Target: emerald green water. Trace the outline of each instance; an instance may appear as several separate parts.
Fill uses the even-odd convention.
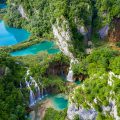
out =
[[[82,82],[79,81],[74,82],[78,85]]]
[[[21,50],[17,50],[17,51],[11,53],[12,56],[20,56],[33,55],[37,54],[37,53],[45,51],[49,53],[47,54],[55,54],[60,52],[60,50],[56,48],[55,47],[54,49],[55,45],[53,41],[45,41],[41,42],[41,43],[30,46],[27,48]]]
[[[50,97],[51,102],[52,100],[53,105],[56,110],[65,110],[63,109],[67,108],[68,104],[68,101],[64,95],[60,94]]]

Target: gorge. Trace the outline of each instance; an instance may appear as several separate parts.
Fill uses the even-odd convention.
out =
[[[0,0],[0,114],[0,120],[120,120],[120,61],[120,12],[120,0],[33,0]]]

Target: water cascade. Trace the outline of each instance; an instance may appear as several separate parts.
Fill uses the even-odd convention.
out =
[[[29,100],[30,102],[30,106],[33,106],[36,102],[34,94],[32,90],[30,88],[30,96]]]
[[[40,89],[37,83],[33,77],[31,75],[30,77],[31,83],[34,84],[36,91],[36,100],[41,100],[41,96],[43,95],[40,95]]]
[[[67,76],[67,80],[71,82],[73,82],[73,72],[70,68]]]
[[[29,98],[30,106],[32,106],[36,103],[35,98],[34,92],[32,90],[30,86],[30,84],[27,80],[26,83],[27,88],[31,91],[30,92]]]
[[[41,90],[38,84],[32,76],[29,76],[30,74],[30,70],[27,70],[27,71],[26,75],[30,77],[29,78],[30,81],[28,82],[25,77],[25,80],[26,86],[30,91],[29,99],[30,105],[31,106],[36,105],[34,104],[40,100],[42,100],[42,98],[45,98],[43,97],[47,95],[47,90],[43,88],[42,84],[40,82],[41,88]],[[34,93],[30,86],[33,85],[35,89],[35,91]]]
[[[73,74],[72,65],[75,61],[72,59],[71,58],[69,70],[67,77],[67,81],[73,82]]]

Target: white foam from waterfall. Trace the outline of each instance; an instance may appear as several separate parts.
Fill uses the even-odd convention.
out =
[[[71,70],[69,70],[67,77],[67,81],[73,82],[73,71]]]
[[[30,106],[33,106],[36,102],[34,93],[30,88],[30,99],[29,97],[30,102]]]
[[[30,105],[31,106],[32,106],[36,103],[35,98],[34,92],[32,90],[30,86],[30,83],[28,81],[24,81],[26,82],[26,86],[30,91],[29,99]]]
[[[70,64],[69,71],[67,77],[67,81],[73,82],[74,81],[73,78],[74,73],[73,72],[72,68],[72,64],[78,63],[78,61],[73,59],[71,59]]]
[[[29,103],[30,107],[35,105],[36,103],[37,102],[46,96],[47,96],[47,92],[46,89],[45,89],[40,81],[38,81],[41,87],[39,87],[39,86],[35,79],[31,76],[30,75],[30,70],[28,69],[26,73],[25,82],[26,86],[30,92],[29,97]],[[33,93],[33,90],[31,88],[31,86],[34,86],[35,90]],[[20,86],[22,89],[21,85],[22,86],[20,81]],[[27,78],[29,78],[29,81],[27,81]]]

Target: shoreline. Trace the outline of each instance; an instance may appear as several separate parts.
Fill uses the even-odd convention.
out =
[[[49,99],[47,99],[43,102],[42,103],[40,106],[39,104],[35,106],[33,110],[30,114],[31,118],[30,116],[31,120],[42,120],[44,118],[45,112],[47,109],[48,108],[52,107],[53,108],[54,108],[53,105],[52,101]]]

